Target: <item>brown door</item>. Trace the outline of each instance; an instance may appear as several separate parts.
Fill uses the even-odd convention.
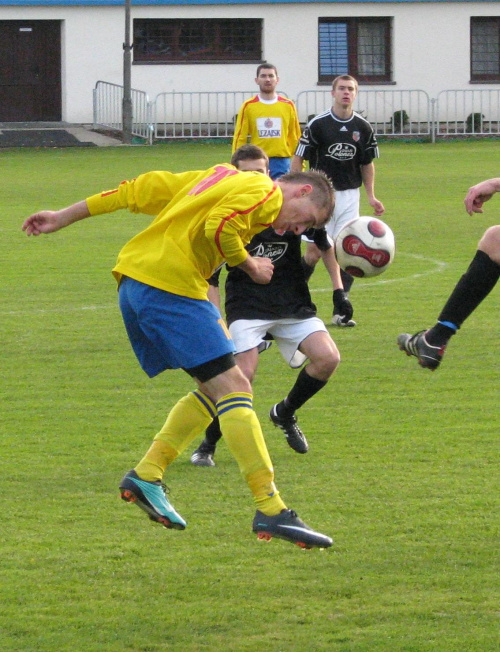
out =
[[[7,122],[40,121],[61,121],[61,50],[60,21],[40,20],[13,21],[0,21],[0,121]]]

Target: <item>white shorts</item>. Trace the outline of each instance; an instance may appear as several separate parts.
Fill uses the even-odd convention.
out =
[[[315,316],[307,319],[297,319],[291,318],[276,320],[237,320],[230,325],[229,329],[237,354],[259,347],[265,342],[264,338],[267,332],[272,335],[285,361],[293,368],[299,368],[308,358],[298,350],[299,346],[310,334],[320,331],[327,332],[324,322]]]
[[[360,188],[339,191],[335,191],[335,206],[332,218],[326,225],[326,230],[331,239],[334,241],[341,229],[349,222],[359,217],[360,193]],[[314,242],[303,235],[302,240],[309,242]]]
[[[326,226],[327,232],[334,240],[342,228],[349,222],[359,217],[360,193],[360,188],[335,192],[335,206],[332,220]]]

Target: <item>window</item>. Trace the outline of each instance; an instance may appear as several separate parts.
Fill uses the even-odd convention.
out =
[[[338,75],[349,74],[357,78],[361,82],[384,82],[391,81],[391,32],[392,18],[319,18],[318,32],[319,54],[319,82],[330,82]]]
[[[256,62],[261,60],[262,48],[262,19],[135,19],[133,23],[134,43],[134,62],[161,63],[195,63],[216,62],[220,63],[240,61],[245,62]]]
[[[500,82],[500,17],[473,17],[471,20],[471,81],[492,82]]]

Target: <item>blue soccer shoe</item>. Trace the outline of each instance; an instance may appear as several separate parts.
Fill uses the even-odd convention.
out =
[[[165,489],[165,485],[159,481],[152,482],[140,479],[135,471],[131,470],[125,475],[120,484],[121,498],[127,502],[135,504],[148,514],[149,518],[169,529],[173,529],[184,530],[187,524],[184,520],[175,510],[166,497]]]

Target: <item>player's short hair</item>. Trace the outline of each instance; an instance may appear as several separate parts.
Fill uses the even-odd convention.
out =
[[[356,92],[358,91],[358,83],[356,79],[350,75],[340,75],[335,78],[332,83],[332,90],[335,90],[337,85],[340,80],[348,81],[352,81],[353,82],[355,86]]]
[[[257,77],[258,77],[262,69],[271,69],[275,71],[276,76],[278,76],[278,72],[276,66],[270,63],[262,63],[257,67],[256,76]]]
[[[308,170],[310,171],[293,172],[285,174],[278,179],[278,182],[282,182],[294,184],[308,184],[312,186],[312,191],[309,197],[314,204],[324,212],[325,218],[323,224],[318,226],[322,226],[330,220],[335,206],[335,192],[331,181],[324,172],[315,170]]]
[[[266,168],[269,168],[269,159],[267,155],[264,150],[260,147],[252,144],[246,144],[239,147],[233,154],[231,160],[231,164],[238,168],[239,166],[239,162],[246,160],[255,160],[264,159],[266,163]]]

